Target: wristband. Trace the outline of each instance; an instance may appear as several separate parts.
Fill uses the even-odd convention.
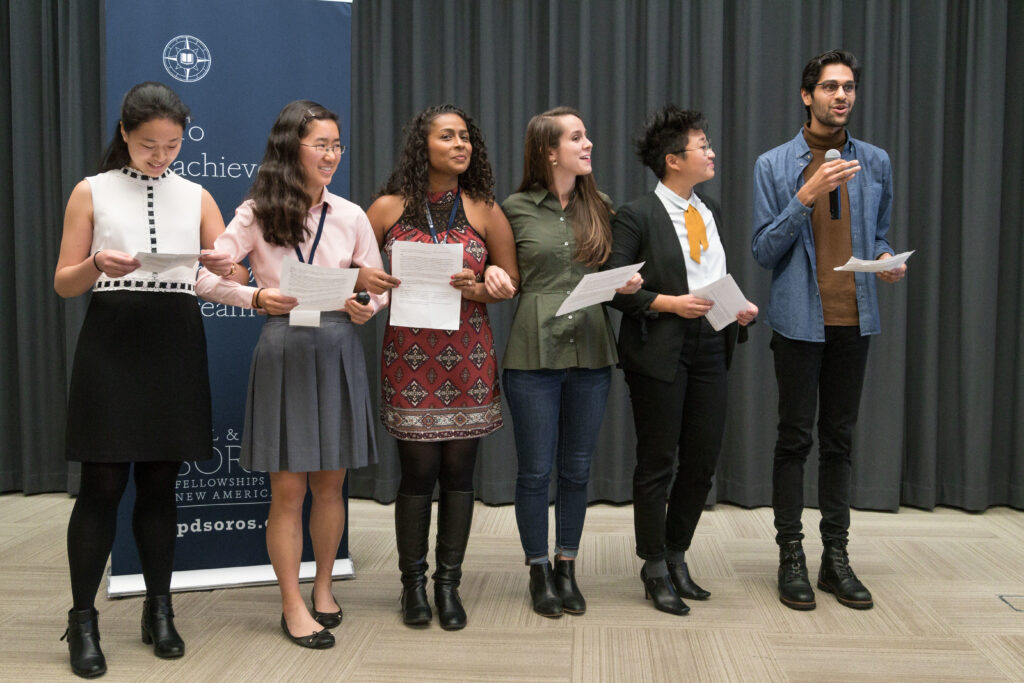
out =
[[[103,270],[98,266],[97,257],[101,250],[98,250],[98,251],[94,253],[92,259],[94,266],[98,272],[103,273]]]
[[[259,299],[260,295],[265,288],[259,288],[254,295],[253,300],[254,308],[260,308]]]

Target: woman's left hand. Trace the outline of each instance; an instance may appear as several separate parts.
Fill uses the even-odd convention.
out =
[[[736,314],[737,320],[739,324],[745,326],[754,321],[759,311],[758,307],[750,301],[747,301],[749,308]]]
[[[488,294],[495,299],[506,299],[510,298],[516,294],[516,286],[512,279],[504,269],[496,265],[491,264],[485,269],[484,276],[484,284]]]
[[[621,287],[616,289],[615,291],[620,294],[634,294],[642,287],[643,279],[639,272],[636,272],[626,284]]]
[[[212,250],[203,250],[199,257],[200,263],[208,270],[216,275],[223,277],[230,275],[232,271],[233,260],[229,254],[225,252]]]
[[[472,269],[465,268],[451,276],[451,285],[460,291],[465,299],[470,294],[477,283],[476,276]]]
[[[354,295],[346,300],[344,310],[355,324],[361,325],[367,322],[375,313],[372,303],[364,304],[358,303]]]

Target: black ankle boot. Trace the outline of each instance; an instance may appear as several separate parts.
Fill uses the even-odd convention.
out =
[[[468,540],[472,520],[474,503],[474,492],[441,491],[439,500],[438,523],[436,549],[436,563],[437,569],[433,575],[435,604],[441,627],[446,630],[458,630],[466,627],[467,617],[458,590],[462,574],[462,564]]]
[[[404,624],[412,626],[428,625],[432,618],[432,613],[425,590],[427,566],[426,558],[431,511],[431,495],[412,496],[399,493],[396,500],[395,508],[396,540],[403,588],[400,600]]]
[[[815,609],[816,605],[814,594],[809,582],[805,557],[800,540],[786,542],[780,545],[780,556],[778,574],[778,582],[780,601],[789,608],[803,611]]]
[[[178,658],[184,656],[185,644],[176,630],[173,620],[174,614],[171,604],[171,599],[169,595],[160,595],[146,598],[144,602],[141,623],[142,642],[146,644],[154,644],[154,652],[158,657],[166,659]]]
[[[677,596],[669,575],[659,576],[648,576],[646,566],[641,569],[641,579],[643,583],[645,592],[645,599],[650,599],[657,610],[680,616],[688,614],[690,608]]]
[[[564,612],[575,615],[583,615],[586,610],[586,602],[580,591],[575,578],[575,561],[555,558],[554,579],[556,591],[562,602]]]
[[[845,541],[827,541],[824,545],[822,560],[817,583],[818,588],[827,592],[833,593],[841,604],[854,609],[870,609],[874,606],[871,593],[858,579],[849,564],[849,559]]]
[[[99,644],[100,636],[98,626],[98,612],[93,608],[78,610],[69,610],[68,615],[68,626],[61,640],[67,640],[70,653],[70,660],[72,671],[77,675],[84,678],[93,678],[104,674],[107,670],[105,659]]]
[[[556,618],[563,616],[563,606],[562,601],[557,592],[553,573],[550,563],[530,564],[530,575],[529,590],[534,611],[542,616]]]
[[[677,594],[681,598],[696,600],[706,600],[711,596],[710,592],[704,589],[695,583],[690,576],[686,561],[675,563],[667,560],[667,565],[670,577]]]

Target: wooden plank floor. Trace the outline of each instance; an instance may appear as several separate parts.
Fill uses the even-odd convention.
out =
[[[694,576],[714,594],[708,603],[691,603],[691,615],[680,618],[656,612],[643,597],[633,545],[631,506],[590,507],[577,574],[590,607],[586,616],[547,620],[531,612],[512,506],[477,506],[462,591],[470,623],[462,632],[405,628],[397,611],[399,588],[391,506],[352,500],[350,537],[357,579],[338,583],[335,592],[346,613],[333,650],[313,652],[289,644],[278,629],[279,600],[275,586],[182,594],[175,596],[176,622],[187,643],[187,656],[177,661],[159,661],[139,639],[140,598],[97,601],[109,681],[413,681],[844,681],[1024,681],[1024,513],[1000,507],[979,515],[944,509],[929,513],[906,508],[898,514],[854,512],[851,554],[856,571],[874,593],[876,608],[862,612],[847,609],[819,591],[817,611],[800,613],[779,604],[775,589],[776,552],[769,508],[750,510],[721,505],[705,513],[688,560]],[[66,645],[58,640],[70,602],[63,534],[73,501],[60,493],[33,496],[0,495],[0,680],[71,680]],[[812,576],[818,569],[817,512],[809,510],[804,518]]]

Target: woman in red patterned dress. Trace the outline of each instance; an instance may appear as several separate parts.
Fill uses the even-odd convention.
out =
[[[387,430],[397,438],[402,476],[395,507],[396,535],[403,589],[401,605],[405,624],[426,626],[433,617],[425,591],[431,500],[435,484],[440,482],[434,597],[441,627],[452,630],[464,628],[467,619],[457,590],[472,517],[474,470],[478,439],[502,426],[496,355],[485,304],[514,296],[517,278],[514,241],[509,224],[493,196],[494,182],[481,133],[467,113],[451,105],[442,105],[422,111],[407,125],[405,146],[392,173],[367,213],[388,262],[395,241],[463,244],[463,270],[451,275],[451,284],[462,292],[459,330],[449,330],[387,326],[383,342],[381,368],[382,420]],[[378,269],[365,269],[362,282],[375,294],[401,285],[397,279]]]

